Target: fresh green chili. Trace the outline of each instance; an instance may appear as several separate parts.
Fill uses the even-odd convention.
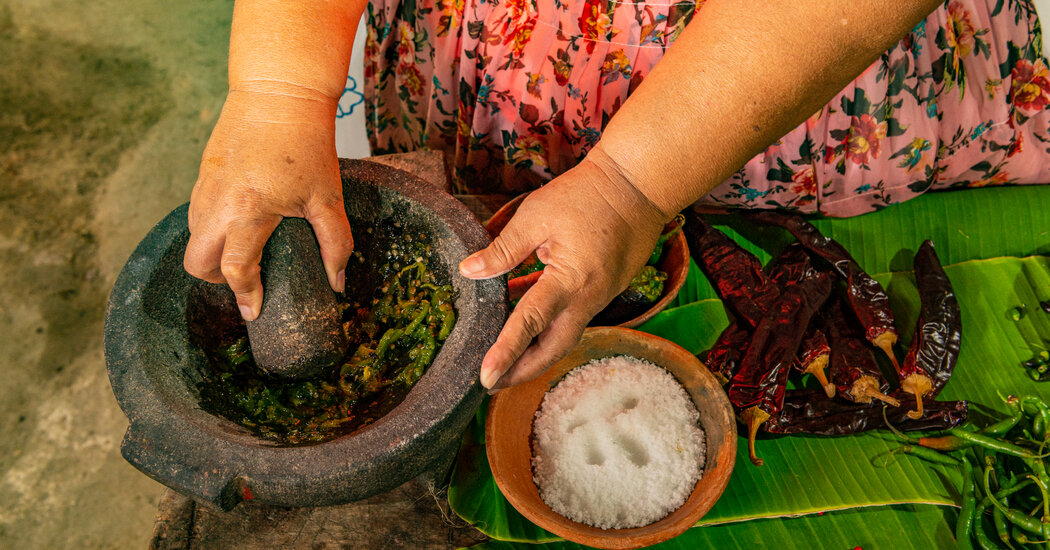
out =
[[[975,510],[972,528],[973,537],[977,542],[981,550],[997,550],[997,544],[989,537],[984,528],[983,516],[987,510],[991,505],[989,500],[985,498],[978,503]]]
[[[973,477],[972,466],[968,460],[962,461],[963,475],[963,481],[962,504],[959,513],[959,519],[956,524],[956,538],[959,548],[964,550],[973,548],[971,538],[973,528],[976,505],[976,498],[975,494],[976,486]]]
[[[1011,523],[1033,534],[1041,535],[1043,531],[1043,526],[1041,521],[1027,516],[1022,512],[1007,508],[998,501],[993,494],[990,488],[990,475],[993,468],[989,465],[985,468],[983,481],[985,493],[992,504],[1003,513],[1006,519]]]
[[[964,462],[952,457],[924,447],[915,445],[904,445],[891,451],[891,454],[902,453],[908,454],[930,462],[958,467]]]
[[[985,448],[1024,459],[1038,459],[1043,456],[1034,454],[1027,450],[1019,446],[998,439],[956,428],[951,430],[952,434]]]
[[[1009,528],[1006,521],[1005,516],[1001,510],[995,507],[992,507],[993,524],[996,530],[998,537],[1003,544],[1012,550],[1013,546],[1010,542],[1010,535]],[[986,498],[985,500],[990,504],[990,501]]]
[[[1011,416],[989,425],[979,432],[990,437],[1003,437],[1019,423],[1023,417],[1023,412],[1019,409]]]

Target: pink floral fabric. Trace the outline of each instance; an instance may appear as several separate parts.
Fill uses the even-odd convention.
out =
[[[367,12],[365,116],[374,155],[426,147],[449,151],[455,191],[517,193],[537,187],[575,165],[598,140],[607,123],[704,3],[598,0],[373,0]],[[1050,174],[1050,76],[1035,11],[1028,0],[948,0],[818,112],[754,158],[701,202],[759,208],[777,208],[850,217],[893,204],[935,189],[1049,182]]]

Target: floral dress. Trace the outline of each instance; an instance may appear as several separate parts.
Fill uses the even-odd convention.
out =
[[[424,147],[448,151],[455,191],[471,193],[519,193],[539,186],[578,163],[601,136],[602,129],[675,40],[703,2],[636,2],[613,0],[373,0],[368,9],[364,67],[366,120],[373,154],[402,152]],[[715,204],[760,208],[781,208],[843,217],[866,213],[935,189],[1050,182],[1050,80],[1035,9],[1028,0],[949,0],[924,20],[817,113],[754,158],[700,201]]]

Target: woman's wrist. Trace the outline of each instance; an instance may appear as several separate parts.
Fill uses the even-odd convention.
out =
[[[602,172],[608,182],[608,189],[600,190],[613,208],[623,217],[632,223],[654,223],[661,226],[671,220],[680,209],[670,204],[662,204],[661,197],[646,192],[639,186],[637,178],[606,150],[600,140],[590,151],[581,164],[589,163]]]
[[[326,128],[330,127],[334,136],[334,122],[338,98],[330,98],[318,92],[312,94],[305,89],[279,88],[275,86],[258,88],[253,87],[230,89],[222,111],[226,117],[233,117],[249,123],[275,123],[285,125],[303,125]]]

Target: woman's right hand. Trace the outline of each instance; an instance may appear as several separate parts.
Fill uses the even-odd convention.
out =
[[[198,179],[192,192],[188,220],[191,235],[184,258],[185,269],[191,275],[213,283],[227,283],[235,295],[242,317],[253,321],[260,313],[263,293],[259,265],[264,245],[283,217],[301,217],[308,220],[317,236],[325,269],[332,288],[340,293],[345,287],[345,266],[353,248],[353,242],[343,203],[342,187],[334,141],[335,101],[312,94],[291,95],[231,91],[203,154]]]

